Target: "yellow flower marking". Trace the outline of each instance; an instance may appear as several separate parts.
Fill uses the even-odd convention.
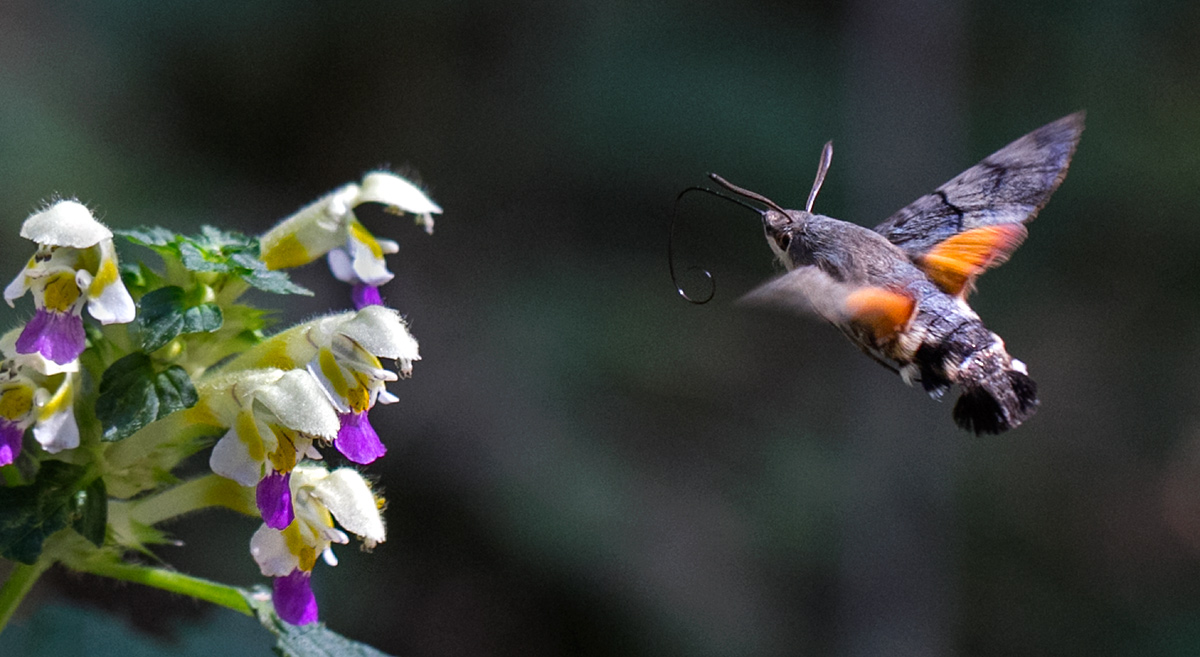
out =
[[[377,370],[380,369],[384,369],[379,359],[356,343],[354,345],[356,357],[365,362],[368,366]]]
[[[80,296],[80,290],[76,282],[74,273],[63,271],[50,276],[45,284],[43,294],[43,304],[45,308],[61,313],[69,311]]]
[[[348,405],[356,412],[362,412],[369,409],[371,384],[375,382],[365,372],[356,368],[348,368],[355,385],[351,387],[351,382],[346,382],[346,391],[337,390],[339,395],[346,399]],[[383,369],[379,359],[356,343],[349,341],[353,346],[355,359],[376,370]],[[322,360],[322,371],[325,372],[326,364]],[[341,368],[339,368],[339,376],[341,373]],[[333,379],[326,374],[327,378]],[[332,364],[332,354],[330,356]]]
[[[43,420],[66,410],[73,403],[73,397],[71,384],[68,379],[60,386],[51,398],[39,411],[39,420]]]
[[[0,416],[14,422],[28,414],[33,405],[33,390],[30,386],[19,385],[0,392]]]
[[[109,259],[104,259],[101,263],[96,276],[89,287],[88,293],[89,297],[98,297],[109,286],[119,281],[119,272],[115,260]]]
[[[288,353],[288,344],[282,339],[271,339],[261,344],[258,348],[261,352],[258,359],[249,364],[249,368],[274,368],[284,370],[296,369],[297,365],[295,361]]]
[[[362,372],[353,372],[352,374],[354,379],[358,385],[348,390],[346,397],[348,405],[356,412],[363,412],[369,409],[370,396],[368,386],[367,377]]]
[[[282,473],[290,472],[296,466],[297,452],[295,444],[297,436],[295,431],[275,425],[269,425],[277,440],[278,447],[267,456],[276,471]]]
[[[376,259],[382,259],[384,254],[381,247],[378,242],[366,229],[360,222],[353,220],[349,222],[349,230],[352,238],[366,245]]]
[[[262,437],[251,411],[245,410],[239,413],[235,421],[236,437],[246,445],[250,458],[257,462],[265,459],[265,450]]]
[[[308,250],[295,234],[290,234],[273,243],[261,256],[268,269],[275,270],[301,266],[312,261],[315,257],[309,254]]]
[[[299,570],[311,571],[315,564],[317,554],[304,538],[301,533],[300,524],[296,519],[281,532],[288,550],[299,558]]]
[[[318,358],[319,367],[322,373],[329,382],[338,396],[342,398],[347,398],[350,387],[349,383],[345,378],[341,368],[337,363],[333,353],[327,348],[322,348],[319,353]]]

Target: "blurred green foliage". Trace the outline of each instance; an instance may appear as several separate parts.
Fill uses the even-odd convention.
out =
[[[187,232],[204,222],[254,234],[329,189],[382,164],[417,173],[446,211],[433,238],[381,214],[363,216],[372,231],[402,244],[385,297],[411,319],[425,359],[399,403],[376,411],[391,452],[376,470],[387,483],[389,541],[364,560],[349,551],[314,581],[329,626],[394,654],[634,655],[917,654],[1188,655],[1200,650],[1200,324],[1200,76],[1200,6],[1192,2],[977,2],[952,1],[567,3],[516,1],[287,3],[95,2],[7,3],[0,52],[0,220],[12,275],[28,255],[14,231],[41,198],[78,195],[116,229],[156,223]],[[1011,263],[984,277],[974,306],[1040,383],[1042,410],[1013,434],[981,440],[955,431],[948,410],[871,363],[822,324],[746,312],[730,303],[773,270],[754,217],[717,201],[687,197],[679,229],[681,262],[714,269],[718,299],[697,309],[675,297],[665,270],[666,225],[674,195],[712,170],[793,208],[803,202],[824,140],[838,147],[818,211],[869,226],[1026,131],[1083,107],[1089,123],[1070,174]],[[168,527],[188,545],[160,555],[185,571],[246,586],[258,580],[246,546],[253,528],[212,513]],[[286,320],[349,304],[318,265],[295,276],[318,295],[291,305]],[[141,592],[89,582],[90,595],[61,575],[58,590],[105,605]],[[168,616],[143,617],[143,625],[173,628]],[[8,324],[30,315],[20,304]]]

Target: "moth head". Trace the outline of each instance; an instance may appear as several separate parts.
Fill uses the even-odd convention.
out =
[[[763,228],[769,246],[776,257],[789,269],[793,268],[795,259],[792,255],[795,249],[804,250],[802,243],[809,220],[813,215],[807,211],[791,210],[782,213],[774,210],[768,210],[763,213]]]
[[[769,245],[777,257],[790,269],[793,265],[793,259],[790,253],[794,240],[804,235],[809,220],[812,216],[812,208],[816,197],[822,185],[832,159],[832,142],[827,142],[823,148],[817,174],[803,211],[797,210],[787,210],[765,196],[745,189],[735,185],[715,174],[709,174],[710,178],[726,189],[738,195],[765,205],[766,209],[760,211],[763,222],[764,231]]]
[[[713,297],[715,285],[711,272],[697,267],[690,268],[699,271],[709,280],[709,294],[702,298],[693,298],[680,286],[674,263],[674,228],[680,200],[688,193],[694,191],[705,192],[736,203],[759,214],[763,222],[764,231],[769,245],[776,256],[789,269],[793,269],[798,258],[804,260],[810,259],[809,248],[802,242],[813,215],[811,211],[816,196],[822,184],[832,156],[832,142],[827,142],[824,147],[816,179],[810,193],[804,210],[787,210],[766,197],[733,184],[713,172],[708,174],[710,179],[732,193],[767,207],[763,209],[739,199],[705,187],[690,187],[682,191],[676,198],[675,209],[672,214],[668,252],[669,268],[678,293],[689,302],[700,304],[706,303]]]

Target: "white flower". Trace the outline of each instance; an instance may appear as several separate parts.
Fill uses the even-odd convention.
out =
[[[133,320],[136,309],[131,297],[120,279],[117,258],[110,230],[94,218],[87,207],[75,201],[63,200],[29,217],[22,226],[20,235],[38,244],[40,248],[24,269],[5,290],[4,297],[10,306],[41,279],[63,270],[70,270],[76,278],[81,293],[85,293],[89,313],[103,323],[127,323]],[[53,308],[61,312],[68,308]]]
[[[346,366],[357,370],[355,363],[368,363],[367,370],[381,368],[378,359],[390,359],[398,362],[400,376],[410,376],[413,362],[420,359],[418,344],[397,311],[381,306],[368,306],[359,310],[332,314],[293,327],[271,337],[247,351],[225,367],[230,370],[272,367],[287,370],[307,367],[318,362],[323,349],[336,357],[349,356]]]
[[[35,397],[36,417],[33,429],[33,436],[45,451],[52,454],[78,447],[80,443],[80,435],[74,412],[75,393],[78,386],[78,375],[63,375],[56,389],[39,388]]]
[[[303,465],[296,468],[290,482],[290,493],[296,509],[295,518],[285,528],[277,529],[264,525],[252,536],[250,550],[263,575],[273,577],[273,604],[278,615],[287,622],[298,625],[316,622],[318,615],[317,604],[311,588],[311,575],[318,554],[322,555],[329,566],[337,566],[337,560],[331,548],[333,543],[344,544],[350,540],[347,534],[334,526],[334,520],[347,530],[361,537],[366,547],[371,548],[386,539],[383,521],[379,511],[383,501],[376,498],[361,475],[352,469],[344,468],[330,472],[321,466]]]
[[[248,372],[237,372],[201,386],[201,400],[214,417],[231,428],[214,446],[209,463],[214,472],[246,486],[256,486],[256,502],[266,525],[281,530],[293,521],[294,512],[289,485],[291,473],[297,462],[304,457],[319,459],[320,455],[313,445],[314,437],[333,441],[340,429],[339,419],[320,387],[306,371],[263,370]]]
[[[398,374],[383,367],[380,357],[399,361],[401,375],[410,376],[413,361],[419,359],[418,346],[397,312],[382,306],[368,306],[358,311],[330,315],[292,328],[268,339],[243,354],[225,367],[230,370],[270,367],[288,370],[306,369],[324,390],[328,401],[337,411],[341,426],[333,446],[354,463],[369,464],[385,454],[386,449],[365,414],[377,403],[391,403],[398,399],[386,390],[386,383],[397,380]]]
[[[34,437],[46,452],[55,453],[79,447],[80,435],[74,412],[75,393],[79,386],[78,361],[73,361],[65,366],[59,366],[37,354],[19,354],[14,350],[19,328],[0,337],[0,350],[5,358],[0,364],[0,465],[11,463],[19,453],[24,430],[32,425]]]
[[[295,570],[311,571],[318,555],[323,555],[329,566],[337,563],[331,548],[333,543],[344,544],[349,540],[347,534],[334,526],[334,520],[347,531],[360,537],[368,549],[386,540],[386,533],[378,502],[364,478],[352,468],[340,468],[331,472],[320,465],[305,465],[296,466],[290,483],[295,513],[295,520],[282,531],[263,525],[251,539],[251,553],[264,576],[279,577],[287,576]]]
[[[47,209],[32,215],[24,222],[20,235],[38,244],[38,249],[22,271],[5,289],[4,298],[11,305],[28,291],[33,291],[36,313],[15,344],[19,353],[38,353],[61,365],[75,360],[85,347],[85,336],[80,315],[85,304],[93,317],[105,324],[131,322],[135,315],[135,304],[121,281],[111,231],[94,219],[86,207],[76,201],[59,201]]]
[[[275,368],[221,376],[200,385],[201,402],[230,430],[216,444],[210,457],[210,465],[214,472],[248,486],[257,485],[269,471],[289,472],[300,457],[321,458],[311,444],[314,437],[332,441],[340,428],[337,416],[322,390],[307,373],[301,371],[285,372]]]
[[[394,277],[387,268],[383,256],[398,251],[396,242],[376,239],[355,217],[353,208],[365,203],[378,203],[384,205],[387,212],[394,214],[414,214],[416,223],[432,234],[434,222],[432,215],[441,213],[442,209],[411,182],[388,172],[373,172],[363,178],[361,186],[350,184],[330,193],[284,220],[261,237],[262,259],[269,269],[280,269],[300,266],[328,253],[330,267],[336,277],[346,282],[380,286]]]
[[[415,215],[417,224],[423,226],[428,234],[432,234],[434,226],[432,215],[443,213],[442,208],[426,196],[424,192],[408,180],[387,172],[373,172],[364,177],[355,205],[372,202],[384,205],[387,211],[397,215],[407,213]]]

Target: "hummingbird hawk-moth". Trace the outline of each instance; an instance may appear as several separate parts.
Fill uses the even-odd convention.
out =
[[[1024,364],[1007,353],[1003,340],[987,328],[966,301],[979,274],[1006,261],[1027,235],[1025,224],[1035,217],[1064,178],[1084,126],[1083,111],[1045,125],[1007,145],[871,229],[811,212],[830,163],[833,143],[825,144],[815,182],[804,210],[788,210],[761,195],[739,187],[712,173],[709,177],[729,191],[758,204],[768,245],[788,271],[748,293],[745,302],[816,314],[837,326],[849,339],[879,363],[898,373],[908,385],[918,381],[930,396],[939,400],[955,383],[963,390],[952,411],[957,425],[976,434],[1005,432],[1027,420],[1038,408],[1037,389]]]

